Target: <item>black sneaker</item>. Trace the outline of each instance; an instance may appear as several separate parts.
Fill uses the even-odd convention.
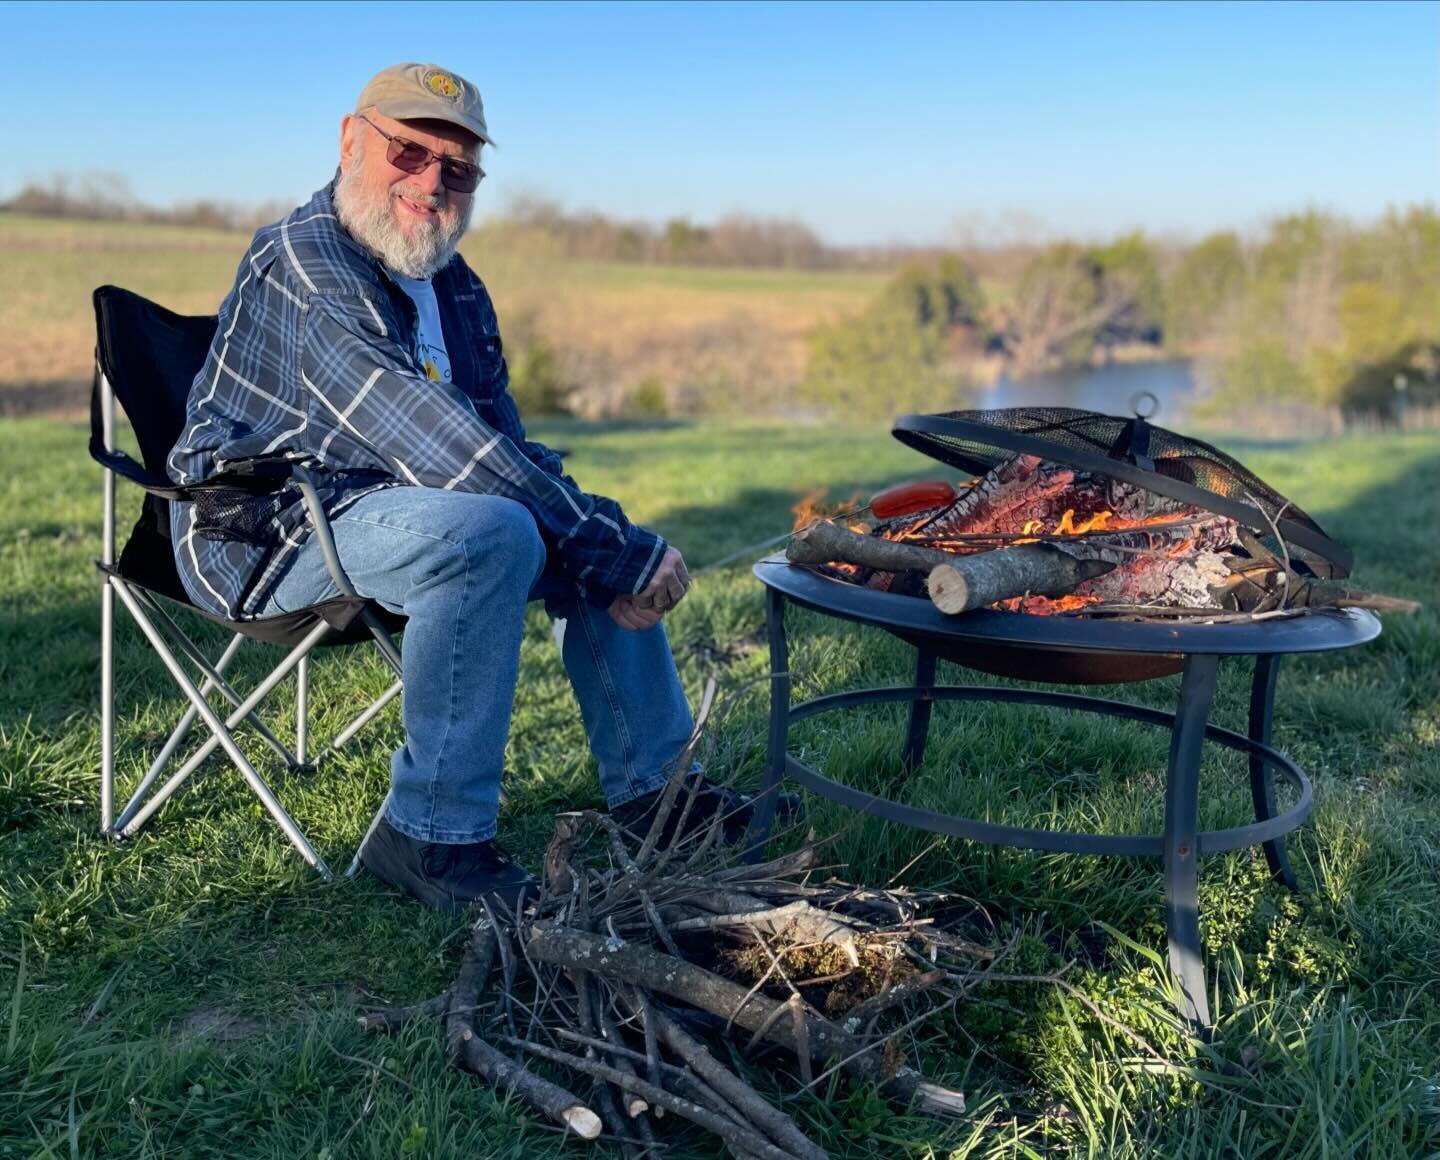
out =
[[[432,908],[459,912],[483,897],[506,911],[518,910],[524,901],[538,894],[539,883],[521,867],[512,861],[493,840],[462,844],[431,843],[414,839],[393,828],[383,816],[361,852],[361,863],[378,878],[401,889]]]
[[[655,846],[662,849],[705,829],[718,814],[723,818],[723,840],[728,845],[738,841],[748,829],[757,805],[756,798],[712,783],[705,779],[691,776],[676,798]],[[613,808],[610,814],[633,834],[642,839],[648,834],[665,790],[663,787]],[[799,811],[800,801],[798,795],[779,793],[775,805],[775,819],[781,820]],[[684,828],[677,837],[676,830],[684,814]],[[686,805],[689,797],[695,798],[687,814]]]

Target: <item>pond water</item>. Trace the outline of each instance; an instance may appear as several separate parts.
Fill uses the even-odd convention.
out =
[[[1051,405],[1079,408],[1127,417],[1134,413],[1134,399],[1142,392],[1152,392],[1159,405],[1153,419],[1163,425],[1173,425],[1184,413],[1187,402],[1193,397],[1197,386],[1188,360],[1166,360],[1074,368],[1017,380],[1004,375],[992,385],[975,391],[975,407],[987,408]]]

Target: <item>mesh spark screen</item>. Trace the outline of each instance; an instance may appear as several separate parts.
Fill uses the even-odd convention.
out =
[[[1178,434],[1137,417],[1130,419],[1070,408],[1030,407],[901,416],[891,432],[898,440],[950,466],[980,475],[1017,454],[1028,453],[1066,466],[1123,480],[1161,495],[1236,519],[1275,555],[1288,555],[1296,570],[1324,577],[1347,576],[1352,561],[1347,550],[1329,538],[1311,517],[1229,455],[1203,441]]]

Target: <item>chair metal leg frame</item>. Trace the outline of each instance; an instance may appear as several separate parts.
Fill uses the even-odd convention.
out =
[[[396,681],[381,699],[381,704],[400,691],[403,686],[403,673],[401,653],[381,623],[377,615],[368,609],[360,615],[370,630],[377,646],[397,677]],[[365,832],[345,873],[346,878],[353,878],[360,868],[363,850],[383,817],[389,798],[389,790],[378,807]],[[320,538],[327,555],[327,561],[338,579],[343,576],[327,526]]]
[[[217,747],[222,747],[304,859],[329,880],[332,874],[243,753],[230,731],[247,719],[293,769],[305,764],[308,749],[309,653],[330,628],[319,624],[243,702],[222,676],[244,637],[237,634],[213,666],[150,594],[107,573],[101,591],[101,833],[115,837],[132,837]],[[114,813],[115,761],[114,602],[117,594],[191,703],[117,820]],[[297,670],[296,753],[292,754],[254,713],[256,706],[293,668]],[[296,464],[305,505],[332,574],[343,593],[355,595],[342,567],[310,472]],[[116,472],[107,467],[102,473],[102,564],[113,567],[116,559]],[[142,805],[145,796],[187,736],[198,716],[213,736]],[[399,679],[335,738],[319,757],[335,753],[402,691]],[[102,368],[97,367],[103,446],[108,451],[115,451],[115,392]],[[385,660],[399,678],[401,672],[400,652],[377,616],[368,609],[360,614]],[[198,689],[167,645],[163,631],[146,614],[146,610],[168,627],[177,646],[203,673],[205,680]],[[223,723],[208,702],[208,694],[217,688],[236,708]],[[372,832],[384,808],[383,803],[365,836]]]
[[[296,668],[295,749],[295,762],[297,767],[305,766],[307,762],[309,671],[309,659],[308,655],[301,658]]]
[[[236,743],[231,731],[290,671],[330,628],[322,623],[302,640],[250,697],[223,722],[170,651],[163,636],[149,618],[140,602],[129,592],[124,582],[112,577],[110,583],[178,685],[190,700],[213,735],[213,741],[201,749],[205,756],[217,745],[223,748],[261,802],[305,861],[329,880],[334,879],[331,872]],[[160,789],[136,818],[120,832],[124,837],[132,836],[188,776],[199,762],[193,759]]]
[[[118,822],[104,832],[110,836],[117,836],[116,829],[124,827],[133,816],[156,779],[178,749],[199,715],[193,705],[188,707],[121,812]],[[236,633],[214,665],[216,673],[223,673],[245,638]],[[215,686],[208,676],[200,688],[201,695],[206,697]]]
[[[203,654],[152,595],[142,589],[134,588],[132,592],[154,616],[164,630],[168,630],[171,639],[202,673],[210,684],[234,705],[238,706],[243,699],[210,664]],[[293,769],[299,764],[295,756],[264,723],[257,713],[252,712],[247,719],[269,746]]]
[[[389,801],[390,795],[388,791],[376,812],[372,818],[359,844],[345,873],[347,879],[353,879],[360,869],[363,850],[381,821]]]
[[[327,747],[314,757],[310,764],[312,768],[317,767],[328,758],[337,752],[384,709],[403,690],[403,682],[397,679],[382,694],[348,724],[331,742]]]
[[[102,585],[101,604],[101,833],[109,834],[113,826],[114,788],[114,731],[113,642],[114,594],[107,577]],[[115,522],[116,476],[113,470],[102,471],[102,563],[109,568],[115,564]],[[114,392],[101,372],[101,410],[103,442],[106,449],[113,449],[115,415]]]
[[[216,749],[225,743],[212,727],[212,735],[167,781],[135,815],[122,826],[117,826],[117,836],[124,838],[133,837],[163,804]],[[316,628],[282,660],[279,664],[224,721],[224,730],[227,735],[286,677],[302,655],[310,649],[326,629],[323,625]],[[123,582],[117,590],[124,600],[128,594]]]

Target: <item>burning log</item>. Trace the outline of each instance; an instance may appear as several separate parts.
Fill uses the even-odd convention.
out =
[[[1051,545],[1035,544],[955,557],[930,571],[928,584],[931,601],[941,612],[958,614],[1022,595],[1062,596],[1072,593],[1084,582],[1112,571],[1115,565],[1102,559],[1080,559]]]
[[[974,533],[1025,534],[1027,527],[1059,528],[1071,521],[1084,526],[1094,519],[1133,522],[1150,520],[1192,510],[1167,498],[1121,481],[1091,476],[1024,453],[997,465],[950,505],[926,518],[910,531],[913,538],[937,540]]]
[[[796,564],[817,565],[835,562],[849,563],[887,572],[920,571],[928,572],[937,565],[949,563],[955,558],[949,553],[883,538],[861,535],[825,521],[820,521],[795,532],[786,550],[787,559]]]
[[[796,563],[817,564],[843,562],[892,572],[916,570],[928,572],[931,599],[942,612],[955,614],[1027,594],[1058,596],[1073,592],[1081,583],[1112,571],[1116,564],[1102,559],[1082,559],[1050,545],[1031,544],[962,556],[877,537],[863,536],[823,521],[797,533],[787,551],[787,558]]]

